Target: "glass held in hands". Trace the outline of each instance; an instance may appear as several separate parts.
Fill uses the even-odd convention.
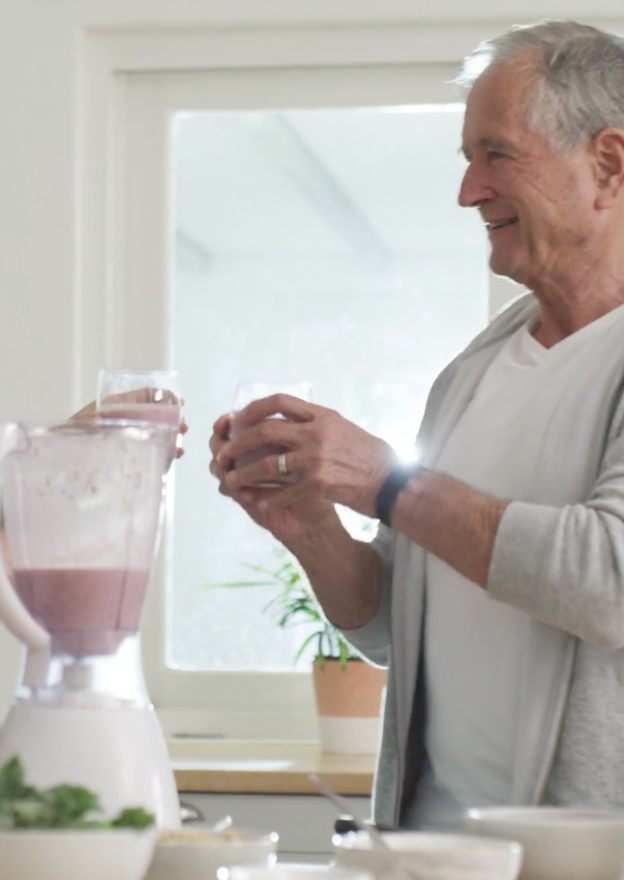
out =
[[[234,440],[239,432],[236,415],[251,402],[277,394],[286,394],[310,402],[312,398],[312,388],[310,383],[301,381],[297,382],[279,382],[271,383],[255,381],[243,381],[236,384],[231,414],[230,435]],[[277,444],[269,444],[253,450],[247,453],[236,460],[234,467],[239,468],[268,456],[273,456],[288,451],[287,447]],[[280,482],[275,480],[257,485],[266,488],[281,488],[288,479],[284,477]],[[282,415],[275,414],[272,418],[286,418]]]
[[[173,429],[169,457],[170,464],[176,456],[179,432],[182,422],[181,408],[182,404],[179,376],[176,370],[138,370],[102,368],[99,372],[96,405],[97,410],[103,418],[127,420],[140,420],[169,426]]]

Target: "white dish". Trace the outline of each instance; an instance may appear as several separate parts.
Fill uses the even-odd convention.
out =
[[[547,807],[500,807],[469,810],[464,817],[464,828],[470,834],[517,840],[524,846],[524,860],[520,880],[620,880],[624,873],[624,813],[606,810]]]
[[[275,864],[278,838],[276,833],[266,834],[232,828],[217,833],[209,828],[195,827],[161,833],[157,839],[152,861],[145,880],[212,880],[220,867],[245,866],[271,867]]]
[[[227,874],[220,872],[218,880],[374,880],[373,875],[368,871],[338,867],[333,865],[314,865],[290,863],[280,863],[271,868],[260,868],[256,867],[246,868],[233,868],[227,871]]]
[[[403,880],[409,875],[409,880],[517,880],[522,860],[522,847],[516,842],[471,837],[466,835],[400,831],[383,833],[384,840],[394,852],[389,853],[372,847],[368,835],[362,832],[333,836],[333,847],[337,863],[342,866],[369,870],[378,878],[389,880],[395,874]]]
[[[85,880],[140,880],[144,877],[152,856],[156,835],[156,830],[136,831],[129,829],[85,829],[76,830],[20,829],[0,831],[0,877],[9,880],[70,880],[77,878]]]

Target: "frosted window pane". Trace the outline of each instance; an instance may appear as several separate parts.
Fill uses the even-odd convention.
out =
[[[208,469],[207,439],[216,416],[229,409],[236,380],[311,381],[315,401],[333,408],[391,442],[403,455],[410,456],[428,390],[437,372],[486,324],[487,267],[485,235],[478,218],[455,203],[462,170],[458,152],[463,110],[458,106],[391,109],[318,110],[281,113],[211,112],[177,114],[173,124],[176,249],[174,289],[174,358],[183,378],[189,431],[184,459],[176,466],[176,498],[168,604],[167,655],[170,666],[183,669],[290,669],[301,632],[281,632],[261,611],[274,593],[270,589],[208,590],[205,584],[249,579],[248,564],[276,567],[275,542],[218,492]]]

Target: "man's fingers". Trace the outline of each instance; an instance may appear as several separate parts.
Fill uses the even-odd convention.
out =
[[[280,415],[293,422],[302,422],[311,421],[315,415],[321,408],[299,398],[284,394],[277,394],[254,401],[241,410],[237,412],[235,417],[237,429],[243,430],[259,423],[267,419],[271,416]]]
[[[280,483],[285,481],[284,475],[280,473],[277,464],[278,457],[273,454],[269,454],[235,469],[230,467],[225,474],[224,480],[231,490],[258,487],[268,483]],[[227,465],[229,460],[219,456],[217,460],[219,465],[224,469]]]
[[[309,436],[307,428],[300,423],[298,424],[281,419],[267,419],[238,434],[235,439],[227,441],[220,450],[218,455],[220,462],[224,467],[229,468],[233,461],[250,453],[254,453],[266,446],[267,450],[283,447],[288,450],[301,447],[305,443]]]
[[[223,440],[227,440],[230,434],[231,418],[229,414],[223,414],[213,423],[213,433]]]
[[[228,442],[229,430],[229,416],[223,416],[214,423],[213,432],[209,440],[209,448],[214,457],[223,449],[223,447]]]
[[[209,463],[209,471],[211,474],[213,476],[221,482],[225,479],[227,473],[221,465],[214,459]]]

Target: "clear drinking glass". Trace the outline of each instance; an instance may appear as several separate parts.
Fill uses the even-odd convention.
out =
[[[237,414],[251,402],[280,393],[296,397],[309,402],[311,401],[311,384],[303,381],[291,382],[270,383],[258,381],[243,381],[236,384],[231,414],[230,436],[235,439],[240,430],[237,424]],[[278,444],[269,444],[245,454],[236,460],[234,467],[239,468],[270,455],[276,455],[288,449]],[[267,482],[259,485],[266,487],[280,487],[288,481],[286,477],[279,482]],[[286,418],[280,414],[275,414],[269,418]]]
[[[114,419],[140,420],[167,425],[173,428],[169,452],[170,462],[176,457],[178,433],[182,418],[181,413],[182,402],[179,375],[176,370],[136,370],[103,368],[99,371],[96,403],[98,412],[105,418]]]

